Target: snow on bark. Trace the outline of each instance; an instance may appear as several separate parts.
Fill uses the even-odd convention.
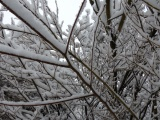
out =
[[[50,43],[58,50],[60,50],[60,52],[64,53],[65,51],[66,46],[63,44],[59,42],[58,41],[55,37],[49,30],[39,19],[34,16],[36,15],[33,15],[33,13],[23,6],[19,1],[20,0],[9,1],[11,0],[1,0],[1,3],[4,4],[18,16],[26,22],[33,30],[44,38],[45,38],[46,41]]]
[[[58,100],[50,100],[42,101],[28,102],[14,102],[4,101],[0,101],[0,105],[4,105],[15,106],[38,106],[43,105],[56,104],[69,101],[71,100],[78,99],[86,97],[94,96],[93,95],[92,93],[88,94],[84,94],[74,95],[70,97],[63,98]]]
[[[55,58],[43,55],[37,54],[21,49],[14,49],[5,45],[2,45],[1,43],[0,48],[0,53],[11,55],[20,57],[28,59],[37,61],[47,63],[49,64],[61,66],[68,67],[68,64],[66,62],[62,62],[58,60],[55,59]]]

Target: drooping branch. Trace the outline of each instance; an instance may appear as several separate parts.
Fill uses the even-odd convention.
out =
[[[5,45],[2,45],[1,43],[0,48],[0,53],[10,55],[19,57],[27,59],[34,60],[40,62],[49,64],[54,65],[56,65],[64,67],[68,67],[68,64],[65,62],[61,62],[57,60],[52,57],[42,55],[33,53],[30,52],[22,49],[14,49]]]
[[[26,8],[17,0],[12,1],[8,0],[1,0],[0,2],[9,10],[21,20],[27,25],[34,31],[42,38],[43,38],[43,40],[50,44],[54,48],[61,53],[64,54],[65,50],[66,50],[66,46],[58,41],[45,25],[30,11]],[[19,10],[20,9],[22,10]]]
[[[93,96],[93,93],[89,93],[91,94],[84,94],[80,95],[82,94],[76,95],[74,95],[70,97],[64,98],[57,100],[50,100],[42,101],[28,102],[14,102],[4,101],[0,101],[0,105],[15,106],[39,106],[43,105],[56,104],[65,102],[77,99],[79,99],[87,97]]]

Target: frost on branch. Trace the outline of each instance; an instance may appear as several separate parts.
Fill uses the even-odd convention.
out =
[[[159,8],[160,4],[158,1],[144,0],[122,0],[117,2],[116,0],[89,0],[92,6],[93,12],[92,18],[94,22],[90,22],[90,10],[84,10],[86,0],[82,1],[73,25],[68,26],[68,30],[62,30],[62,26],[58,18],[58,14],[50,10],[46,0],[0,0],[0,3],[4,6],[0,10],[0,78],[0,118],[17,119],[62,120],[102,120],[110,119],[123,120],[144,119],[142,120],[153,119],[160,119],[159,105],[160,71],[159,67],[160,63],[159,56],[160,48],[160,13]],[[18,24],[13,18],[10,24],[4,24],[3,19],[6,10],[12,12],[18,19]]]

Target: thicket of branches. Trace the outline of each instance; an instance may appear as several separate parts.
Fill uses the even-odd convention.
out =
[[[160,98],[160,13],[160,3],[156,0],[92,0],[88,1],[91,5],[94,11],[92,18],[94,22],[90,22],[90,11],[86,9],[84,17],[80,17],[87,1],[88,0],[84,0],[81,5],[74,23],[66,31],[62,29],[62,24],[58,17],[58,12],[51,11],[47,5],[47,0],[0,0],[1,5],[0,24],[1,29],[0,34],[0,118],[10,120],[87,120],[130,120],[139,119],[144,120],[153,119],[157,120],[160,119],[160,108],[159,104]],[[11,24],[7,25],[3,23],[4,12],[8,10],[13,13],[20,20],[17,24],[13,18]]]

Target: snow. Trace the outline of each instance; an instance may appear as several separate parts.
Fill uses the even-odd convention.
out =
[[[67,54],[68,59],[73,68],[76,70],[83,79],[84,81],[85,82],[89,85],[90,84],[90,80],[85,76],[84,76],[80,70],[72,63],[70,57],[69,59],[69,54]]]
[[[117,11],[113,14],[112,14],[111,18],[108,19],[110,20],[114,19],[122,15],[124,11],[123,10],[122,8],[121,10]]]
[[[91,118],[90,114],[89,104],[86,102],[99,103],[92,109],[91,114],[97,119],[98,111],[103,110],[98,114],[101,114],[112,119],[110,114],[120,117],[119,109],[123,108],[127,117],[133,116],[138,119],[140,112],[143,113],[142,109],[147,105],[148,100],[155,100],[155,98],[150,99],[150,98],[160,86],[159,79],[159,53],[158,53],[160,44],[159,39],[159,26],[157,25],[156,16],[158,20],[158,11],[151,8],[154,12],[154,14],[149,14],[145,18],[139,11],[143,11],[140,6],[145,3],[142,1],[135,2],[134,5],[138,8],[141,19],[144,24],[144,31],[137,23],[137,14],[130,15],[132,14],[126,14],[126,18],[123,29],[119,35],[116,30],[120,22],[118,17],[125,11],[113,7],[113,0],[111,6],[111,18],[107,19],[114,19],[109,26],[106,23],[106,5],[104,0],[98,2],[99,9],[95,15],[94,23],[90,24],[88,12],[86,16],[82,17],[81,21],[78,20],[84,6],[83,3],[75,21],[73,26],[65,33],[66,36],[65,41],[53,34],[49,27],[54,17],[50,15],[50,18],[45,17],[43,8],[33,9],[37,7],[32,4],[36,0],[30,0],[22,10],[22,12],[17,11],[17,7],[23,7],[21,0],[9,1],[11,0],[2,0],[3,4],[6,4],[21,17],[25,20],[29,26],[33,26],[34,32],[17,26],[1,25],[4,27],[11,29],[12,34],[14,30],[30,32],[36,35],[25,34],[24,36],[16,32],[14,36],[3,37],[6,39],[1,38],[0,51],[1,55],[0,64],[0,73],[6,77],[3,81],[0,91],[4,97],[1,99],[0,105],[5,107],[14,106],[9,109],[7,110],[13,110],[16,116],[19,116],[23,119],[33,119],[32,116],[42,117],[42,119],[49,119],[49,116],[54,117],[55,115],[55,119],[62,119],[62,116],[56,116],[54,109],[54,115],[52,115],[53,108],[47,104],[61,104],[65,110],[60,113],[63,117],[63,112],[65,111],[64,117],[70,112],[69,116],[74,115],[79,119],[86,118],[83,114],[85,112],[81,106],[86,106],[89,120]],[[114,58],[110,43],[114,35],[117,35],[116,48],[116,55]],[[18,102],[12,102],[16,100],[15,98],[7,99],[5,97],[11,97],[2,92],[9,93],[15,92],[14,95],[25,97],[27,102],[26,102],[18,96]],[[124,2],[122,4],[127,8],[129,13],[135,12],[133,8]],[[26,106],[40,106],[35,108],[35,112],[26,109],[21,105]],[[156,30],[156,34],[152,37],[150,37],[150,27]],[[68,50],[62,42],[66,43],[68,36],[69,38],[68,44],[71,49]],[[117,79],[117,91],[114,90],[112,85],[115,84],[114,77]],[[41,110],[45,110],[45,106],[48,109],[49,113],[45,113],[43,117]],[[57,18],[54,23],[58,25],[53,31],[58,32],[57,29],[59,26]],[[44,0],[37,0],[40,6],[42,7]],[[92,92],[94,93],[94,97],[90,97],[86,99],[74,100],[85,97],[93,96]],[[3,85],[11,82],[12,86],[7,85]],[[145,0],[153,4],[154,2],[150,0]],[[36,10],[40,12],[34,16]],[[137,91],[136,101],[134,95]],[[134,109],[132,105],[139,106]],[[33,10],[27,10],[27,6]],[[70,42],[70,38],[76,40]],[[18,108],[16,112],[12,108]],[[47,40],[51,45],[46,44]],[[106,108],[110,108],[112,110],[106,110]],[[23,16],[24,11],[27,15]],[[94,54],[91,55],[91,49]],[[29,16],[33,18],[25,18]],[[80,112],[80,116],[76,114]],[[42,38],[36,36],[35,35],[41,36]],[[42,13],[38,10],[41,9]],[[54,46],[57,50],[53,49]],[[64,104],[61,102],[67,102]],[[42,107],[41,105],[47,105]],[[8,82],[4,81],[7,79]],[[39,96],[37,93],[38,89]],[[15,106],[20,106],[19,108]],[[147,113],[152,113],[147,111]]]
[[[45,90],[50,91],[50,88],[39,80],[40,79],[35,79],[34,81],[36,85]]]
[[[154,45],[160,46],[160,40],[156,41],[157,40],[153,40],[151,37],[150,38],[148,34],[144,32],[135,25],[133,26],[140,34],[140,35],[148,41],[151,41],[149,42],[156,44]]]
[[[155,82],[151,81],[152,84],[156,86],[160,87],[160,80],[159,82]]]
[[[41,101],[27,102],[14,102],[4,101],[0,101],[0,105],[16,106],[38,106],[42,105],[55,104],[63,102],[66,102],[71,100],[78,99],[86,97],[93,96],[93,93],[89,93],[91,94],[85,94],[73,95],[70,97],[63,98],[58,100],[51,100]]]
[[[144,0],[144,2],[148,3],[150,5],[154,8],[158,10],[160,10],[160,3],[159,5],[157,0]]]
[[[77,16],[80,16],[81,15],[83,11],[86,6],[87,2],[87,0],[84,0],[82,3],[81,7],[80,8],[79,15]]]
[[[37,34],[33,31],[28,29],[27,27],[23,28],[13,25],[7,24],[4,25],[3,23],[0,23],[0,26],[4,29],[16,31],[21,32],[32,34],[36,35]]]
[[[20,3],[19,2],[18,0],[10,1],[12,0],[1,0],[2,4],[4,4],[9,7],[12,11],[17,14],[17,16],[21,17],[21,19],[27,23],[37,34],[41,35],[44,39],[45,40],[53,45],[56,49],[62,53],[64,53],[66,49],[66,46],[63,44],[57,41],[57,40],[53,34],[51,32],[48,27],[44,25],[41,21],[36,18],[33,13],[26,8]]]
[[[69,65],[65,62],[61,62],[57,60],[52,57],[42,55],[33,53],[26,50],[20,49],[14,49],[5,45],[0,44],[0,53],[2,53],[10,55],[17,56],[28,59],[37,61],[42,62],[49,64],[63,66],[63,67],[67,67]]]
[[[65,52],[67,52],[71,38],[73,33],[74,29],[75,28],[78,21],[78,17],[79,18],[81,14],[84,9],[84,8],[86,5],[87,0],[84,0],[82,3],[77,15],[72,27],[69,34],[67,46]]]

